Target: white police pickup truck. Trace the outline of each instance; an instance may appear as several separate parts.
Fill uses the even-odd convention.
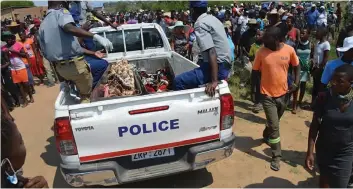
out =
[[[63,176],[67,183],[75,187],[97,185],[107,186],[144,180],[203,168],[212,163],[228,157],[232,154],[235,137],[232,131],[234,120],[234,106],[232,97],[226,81],[220,81],[215,97],[210,97],[204,93],[205,87],[179,91],[173,91],[97,101],[86,104],[77,104],[64,85],[61,90],[55,102],[55,123],[54,129],[57,148],[62,160],[60,167]],[[197,67],[197,65],[172,51],[167,38],[160,26],[153,24],[136,24],[132,25],[124,25],[115,30],[106,27],[94,28],[90,31],[107,37],[113,42],[114,48],[105,59],[110,62],[115,62],[122,58],[126,59],[131,63],[145,64],[146,69],[154,64],[163,63],[169,64],[176,75]]]

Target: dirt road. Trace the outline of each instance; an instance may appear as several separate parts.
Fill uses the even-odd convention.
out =
[[[317,176],[313,173],[307,172],[303,167],[306,150],[308,127],[310,123],[311,113],[306,111],[301,111],[296,115],[292,115],[288,110],[282,119],[280,127],[283,153],[283,161],[279,172],[270,171],[269,163],[271,152],[268,146],[261,143],[261,137],[265,122],[263,113],[255,115],[249,111],[249,102],[236,100],[236,124],[234,128],[234,133],[238,136],[235,143],[235,150],[232,156],[227,159],[211,165],[206,169],[132,184],[121,185],[124,187],[218,187],[317,187]],[[59,86],[48,88],[41,86],[36,88],[35,103],[25,108],[16,108],[12,113],[24,139],[27,150],[27,156],[24,171],[25,176],[30,176],[43,175],[48,181],[50,187],[69,187],[63,179],[58,167],[60,160],[56,150],[52,129],[54,114],[54,102],[59,90]]]

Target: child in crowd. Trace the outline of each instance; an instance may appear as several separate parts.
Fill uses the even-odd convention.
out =
[[[230,51],[231,55],[231,59],[232,67],[228,77],[231,77],[233,75],[234,71],[233,62],[234,64],[235,58],[235,46],[232,40],[231,35],[231,30],[229,26],[224,25],[225,27],[225,31],[227,36],[228,42],[228,44],[230,48],[231,52]]]
[[[252,83],[251,87],[252,93],[252,99],[254,103],[253,110],[254,113],[260,113],[258,112],[262,110],[262,105],[260,102],[261,97],[260,90],[260,80],[261,76],[260,76],[255,79],[257,80],[250,82]],[[255,43],[252,44],[250,48],[249,54],[249,58],[251,62],[253,62],[255,58],[256,54],[259,49],[263,44],[262,39],[263,35],[263,31],[259,30],[258,29],[255,38]]]
[[[29,51],[29,49],[28,51],[26,47],[25,49],[26,43],[27,45],[29,44],[27,40],[26,42],[27,36],[24,31],[19,31],[20,41],[18,42],[22,47],[26,55],[26,57],[22,57],[22,60],[25,64],[28,76],[28,81],[30,88],[30,93],[35,94],[34,83],[33,75],[31,70],[31,66],[30,64],[31,58],[33,54],[33,49],[31,54]]]
[[[235,58],[235,46],[231,38],[231,34],[232,34],[230,29],[231,28],[225,25],[225,31],[227,36],[228,42],[229,48],[230,46],[231,52],[230,51],[231,55],[231,62],[234,62]]]
[[[315,46],[314,54],[313,59],[313,65],[311,73],[313,77],[312,101],[312,103],[313,103],[318,93],[321,88],[321,77],[326,64],[327,63],[330,49],[330,44],[327,39],[327,28],[323,27],[320,27],[316,33],[316,38],[318,41]]]
[[[302,29],[300,32],[300,40],[298,44],[296,49],[297,55],[298,56],[301,68],[300,77],[300,86],[298,90],[293,93],[292,113],[296,115],[297,105],[297,99],[299,90],[300,90],[299,99],[298,105],[302,108],[301,105],[305,92],[306,86],[306,82],[308,82],[310,78],[310,72],[309,74],[310,68],[310,60],[312,53],[311,48],[311,44],[309,40],[309,36],[308,31],[307,29]]]
[[[26,32],[20,32],[21,43],[23,44],[24,48],[24,50],[28,56],[28,63],[30,63],[26,66],[30,69],[27,69],[30,74],[32,74],[31,78],[33,81],[33,76],[37,76],[40,81],[40,84],[44,84],[44,76],[45,72],[44,69],[43,64],[39,64],[39,60],[36,56],[36,49],[34,45],[34,40],[24,33]],[[30,81],[30,84],[32,84],[32,81]]]

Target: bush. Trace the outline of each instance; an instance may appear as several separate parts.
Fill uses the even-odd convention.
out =
[[[231,92],[235,98],[238,98],[251,99],[250,82],[250,73],[245,69],[241,67],[239,62],[236,61],[234,64],[234,73],[228,80],[229,85]]]

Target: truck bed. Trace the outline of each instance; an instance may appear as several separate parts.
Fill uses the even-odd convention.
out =
[[[185,58],[174,52],[170,57],[168,54],[160,54],[162,55],[152,57],[148,59],[137,59],[131,58],[128,60],[130,65],[131,64],[138,70],[143,69],[147,71],[147,73],[155,73],[159,69],[166,67],[170,68],[172,73],[171,74],[173,77],[184,72],[192,69],[198,67],[197,65]],[[64,98],[61,105],[76,105],[80,103],[74,96],[70,96],[69,90],[65,84],[62,87],[67,90],[63,90],[65,99]],[[107,100],[112,99],[133,97],[131,96],[118,96],[114,97],[110,97],[109,99],[100,98],[98,100],[96,96],[93,101]],[[134,96],[151,95],[143,90],[139,92]],[[111,65],[112,64],[117,62],[113,60],[110,60]],[[94,88],[93,92],[95,97],[97,92]],[[138,88],[143,87],[142,85]],[[96,85],[99,86],[99,83]],[[173,78],[170,79],[173,80]]]

